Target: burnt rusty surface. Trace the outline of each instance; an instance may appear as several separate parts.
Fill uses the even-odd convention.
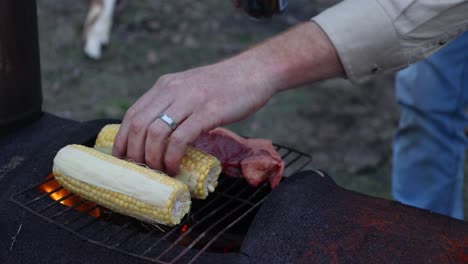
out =
[[[241,252],[222,255],[203,254],[195,263],[467,263],[468,239],[467,223],[397,203],[350,192],[339,187],[328,177],[322,177],[313,172],[306,172],[288,178],[275,189],[261,207],[242,245]],[[12,195],[37,182],[51,171],[51,161],[59,149],[67,144],[88,142],[93,139],[104,124],[115,122],[111,120],[100,120],[82,123],[61,119],[45,113],[39,120],[7,133],[0,132],[0,168],[3,168],[0,181],[0,263],[152,263],[89,242],[71,234],[45,220],[22,209],[9,199]],[[185,263],[185,258],[176,263]],[[98,224],[104,226],[106,222],[102,221]]]
[[[468,223],[388,200],[371,197],[346,190],[337,186],[329,176],[322,177],[316,173],[308,171],[291,177],[282,183],[267,199],[259,211],[248,233],[241,250],[252,263],[468,263]]]
[[[4,127],[13,123],[17,123],[23,120],[38,117],[41,112],[42,97],[41,88],[40,67],[38,37],[36,3],[34,0],[2,0],[0,3],[0,128]]]
[[[42,179],[31,186],[27,186],[12,196],[11,201],[41,219],[50,223],[50,227],[58,227],[68,232],[64,237],[64,243],[71,245],[66,240],[71,234],[94,245],[113,251],[126,254],[144,261],[158,263],[227,263],[232,263],[232,259],[238,259],[238,253],[245,235],[256,212],[271,190],[267,183],[257,187],[250,186],[243,179],[220,176],[218,187],[206,200],[193,200],[189,216],[183,218],[180,224],[173,227],[163,226],[155,227],[97,206],[67,192],[51,177],[44,177],[50,173],[52,162],[47,151],[47,155],[41,155],[37,153],[38,158],[28,163],[27,167],[14,171],[18,178],[37,178],[37,175],[42,175]],[[284,175],[289,176],[303,169],[310,161],[310,156],[286,147],[274,145],[285,163]],[[68,135],[77,142],[91,147],[94,143],[94,139],[83,141],[61,128],[59,133]],[[89,122],[83,124],[82,134],[93,136],[96,130],[89,130]],[[58,137],[52,142],[53,154],[63,145]],[[5,160],[9,172],[14,165],[18,163],[18,159]],[[51,123],[50,132],[58,130]],[[36,132],[37,138],[44,138]],[[65,249],[64,253],[71,254]]]
[[[41,179],[44,171],[50,172],[52,165],[51,161],[59,149],[65,145],[74,143],[85,142],[95,137],[104,124],[108,124],[111,120],[100,120],[82,123],[62,119],[45,113],[39,120],[6,132],[0,130],[0,167],[15,166],[12,170],[5,170],[0,180],[0,263],[136,263],[144,263],[126,255],[115,252],[110,253],[107,249],[96,246],[71,235],[51,224],[27,212],[10,201],[10,196],[27,186]]]
[[[11,197],[25,188],[33,186],[52,170],[52,161],[59,149],[68,144],[84,143],[93,141],[100,130],[105,124],[121,122],[116,120],[96,120],[82,123],[59,118],[46,113],[40,119],[17,128],[6,131],[0,130],[0,191],[0,263],[113,263],[155,263],[98,245],[80,237],[72,234],[60,228],[47,219],[41,218],[25,210],[12,201]],[[233,263],[238,254],[232,253],[230,254],[213,254],[201,255],[194,263]],[[102,230],[106,227],[108,234],[123,228],[118,225],[111,225],[105,221],[97,221],[92,230],[85,230],[84,235],[94,232],[106,235]],[[68,220],[74,221],[75,217],[80,217],[84,214],[70,210],[74,216]],[[187,258],[182,258],[175,263],[188,263]]]

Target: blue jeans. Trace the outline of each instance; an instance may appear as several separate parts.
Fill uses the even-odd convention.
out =
[[[464,131],[468,124],[468,117],[465,111],[468,104],[468,31],[426,59],[415,64],[399,72],[396,82],[397,100],[400,106],[401,112],[399,127],[394,140],[393,151],[392,192],[394,199],[403,203],[447,215],[459,219],[463,219],[463,203],[462,196],[465,150],[468,144]]]

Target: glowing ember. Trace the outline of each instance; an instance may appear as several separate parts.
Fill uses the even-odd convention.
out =
[[[97,217],[101,216],[101,209],[98,207],[96,207],[96,203],[89,202],[80,197],[76,195],[71,194],[67,189],[61,188],[61,186],[55,179],[51,180],[49,179],[54,177],[52,173],[46,177],[47,182],[38,186],[37,188],[39,192],[46,193],[50,193],[49,197],[56,201],[61,199],[60,203],[66,206],[70,207],[74,207],[75,210],[86,213],[92,216],[97,218]]]
[[[181,233],[185,233],[187,231],[188,227],[187,223],[186,225],[185,223],[181,228]]]

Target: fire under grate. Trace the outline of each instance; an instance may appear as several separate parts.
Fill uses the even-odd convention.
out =
[[[215,191],[209,195],[206,200],[192,200],[191,212],[185,217],[179,225],[173,227],[146,224],[133,218],[121,215],[108,210],[68,192],[56,182],[52,174],[43,181],[16,194],[11,197],[12,201],[34,214],[49,222],[62,228],[86,241],[136,257],[158,263],[168,263],[183,262],[192,263],[205,252],[219,253],[238,252],[252,220],[260,206],[270,193],[271,189],[267,183],[255,188],[247,184],[244,180],[220,176],[219,184]],[[284,177],[288,177],[304,169],[311,162],[311,156],[287,147],[275,145],[276,149],[285,163]]]

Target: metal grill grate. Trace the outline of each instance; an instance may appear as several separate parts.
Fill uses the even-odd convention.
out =
[[[173,263],[179,261],[192,263],[203,253],[208,251],[217,252],[230,252],[238,250],[252,220],[259,207],[269,194],[270,189],[267,183],[255,188],[248,185],[244,180],[225,177],[221,175],[218,187],[206,200],[193,200],[190,213],[182,221],[180,225],[173,227],[148,225],[132,218],[114,213],[82,199],[72,194],[68,194],[55,201],[49,198],[54,194],[64,190],[59,186],[45,193],[39,192],[37,188],[50,181],[54,181],[53,177],[28,188],[11,197],[12,201],[47,221],[54,224],[87,241],[114,250],[157,263]],[[311,156],[287,147],[275,145],[276,149],[282,158],[286,165],[284,176],[289,176],[305,168],[311,162]],[[60,204],[67,201],[75,201],[67,206]],[[93,217],[92,212],[101,212],[98,217]],[[74,209],[86,207],[80,212]]]

